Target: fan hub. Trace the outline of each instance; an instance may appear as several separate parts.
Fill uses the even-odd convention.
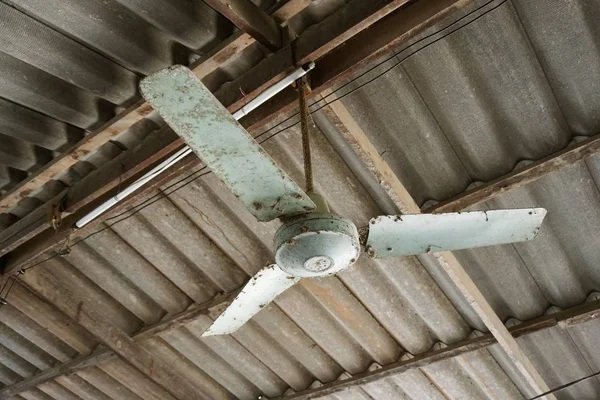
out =
[[[301,277],[314,277],[331,275],[346,269],[356,261],[359,255],[360,247],[357,229],[353,223],[346,219],[331,213],[309,213],[289,220],[277,231],[274,242],[275,250],[275,259],[280,268],[289,274]]]

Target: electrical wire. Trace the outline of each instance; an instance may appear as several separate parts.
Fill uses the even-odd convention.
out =
[[[325,96],[320,100],[312,105],[320,105],[310,113],[313,114],[330,105],[359,90],[380,78],[409,58],[428,47],[445,38],[455,32],[465,27],[506,3],[509,0],[502,0],[501,2],[465,24],[458,27],[435,40],[421,47],[404,57],[400,59],[390,67],[385,70],[373,78],[365,82],[353,89],[337,97],[333,100],[322,105],[318,104],[329,96],[333,96],[338,91],[350,84],[355,82],[355,80],[350,81],[341,87]],[[401,54],[423,40],[437,34],[451,26],[452,24],[433,34],[431,34],[421,39],[388,58],[382,61],[369,70],[369,72]],[[298,111],[291,116],[258,135],[257,138],[276,128],[300,113]],[[263,143],[278,134],[298,124],[299,120],[274,133],[259,143]],[[475,10],[471,11],[468,16],[497,0],[491,0]]]
[[[440,33],[481,10],[497,0],[491,0],[459,18],[450,24],[439,30],[423,37],[387,58],[353,78],[341,86],[325,96],[313,105],[317,104],[321,101],[325,101],[329,97],[333,96],[338,92],[350,85],[377,68],[391,60],[397,57],[405,51],[426,40]],[[328,105],[343,98],[379,78],[390,70],[393,69],[408,58],[429,46],[457,31],[465,27],[506,3],[509,0],[502,0],[501,2],[472,20],[443,36],[418,49],[403,59],[399,61],[379,75],[351,91],[335,99],[310,113],[313,114]],[[255,140],[295,117],[301,113],[298,111],[272,127],[264,131],[255,137]],[[299,123],[299,120],[297,122],[284,128],[286,130]]]
[[[334,95],[338,92],[387,62],[401,54],[405,51],[430,38],[437,35],[483,9],[498,0],[491,0],[464,15],[445,27],[418,40],[412,43],[393,55],[381,61],[374,66],[363,72],[346,83],[325,96],[320,100],[309,107],[310,108],[329,97]],[[493,7],[485,11],[480,15],[437,39],[416,50],[373,78],[365,82],[361,85],[325,104],[310,112],[311,115],[317,112],[323,108],[353,93],[378,79],[407,59],[424,49],[450,35],[460,29],[465,27],[498,8],[509,0],[503,0]],[[263,140],[257,140],[262,136],[300,114],[297,112],[281,121],[272,127],[262,132],[253,138],[260,144],[262,144],[281,133],[300,123],[300,120],[277,131]],[[143,206],[149,201],[156,197],[164,197],[163,193],[159,193],[139,204],[133,208]],[[132,210],[128,210],[105,220],[112,220]],[[177,181],[180,182],[185,180],[194,174],[200,172],[199,170]],[[205,175],[201,175],[189,182],[190,183],[194,180]],[[205,166],[201,171],[206,168]],[[147,205],[155,203],[153,202]]]
[[[600,376],[600,371],[593,373],[582,378],[577,379],[567,383],[559,386],[544,393],[535,396],[527,400],[535,400],[540,399],[544,397],[558,392],[582,382],[593,378],[597,376]]]
[[[156,194],[129,209],[108,218],[104,221],[118,220],[102,228],[87,235],[70,245],[68,243],[71,236],[67,237],[66,245],[52,255],[14,273],[6,280],[0,291],[0,309],[6,302],[8,294],[21,274],[46,262],[58,256],[68,254],[72,248],[94,236],[131,217],[144,209],[204,176],[212,172],[205,166],[200,169],[189,174],[168,186]],[[509,0],[502,0],[499,4],[485,11],[476,17],[462,25],[417,49],[399,60],[390,67],[360,85],[311,111],[310,116],[323,108],[352,94],[380,78],[409,58],[428,47],[476,21],[507,2]],[[315,103],[311,107],[317,105],[322,101],[338,92],[392,59],[397,57],[405,51],[426,40],[440,33],[484,8],[497,0],[490,0],[476,9],[471,11],[447,26],[418,40],[350,80]],[[297,112],[256,136],[256,140],[300,114]],[[279,130],[257,143],[262,144],[279,134],[301,122],[298,121]],[[8,290],[3,293],[8,286]]]

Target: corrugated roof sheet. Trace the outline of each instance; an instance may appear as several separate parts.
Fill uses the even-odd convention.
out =
[[[155,1],[115,0],[100,2],[17,0],[6,0],[0,4],[0,33],[4,39],[0,44],[0,152],[0,193],[3,194],[115,115],[138,98],[137,87],[140,78],[174,63],[187,64],[211,52],[234,31],[233,25],[201,1],[185,0],[164,3]],[[215,71],[212,81],[218,86],[253,65],[233,65],[226,71]],[[256,44],[246,51],[246,55],[253,54],[256,62],[266,53]],[[255,2],[266,10],[276,2],[266,0]],[[122,144],[121,152],[126,147],[127,136],[116,139],[117,145]]]
[[[574,139],[599,132],[600,33],[594,19],[600,12],[600,4],[591,1],[515,0],[504,4],[465,28],[433,44],[342,101],[420,205],[443,200],[471,186],[506,174],[521,162],[538,159],[566,146]],[[277,222],[259,223],[213,175],[206,175],[74,248],[68,256],[57,258],[25,274],[22,279],[39,297],[17,284],[0,315],[0,380],[5,386],[94,349],[98,343],[90,334],[46,303],[81,302],[97,305],[98,312],[130,334],[222,293],[234,291],[273,257],[271,247]],[[446,278],[425,256],[387,260],[364,260],[336,277],[305,281],[286,292],[232,336],[200,338],[214,315],[203,315],[194,322],[144,341],[144,346],[192,383],[205,399],[274,397],[290,390],[298,391],[382,365],[464,339],[482,327]],[[600,157],[594,157],[474,208],[545,207],[550,211],[539,238],[529,243],[457,252],[457,256],[501,318],[525,320],[542,315],[552,306],[565,308],[584,302],[590,293],[600,289],[598,232],[600,228]],[[95,28],[127,40],[101,39],[111,49],[93,46],[106,57],[103,62],[125,64],[114,72],[92,65],[97,73],[84,75],[102,87],[101,80],[135,82],[134,76],[173,62],[165,49],[173,38],[196,50],[215,40],[216,33],[182,28],[190,23],[189,3],[161,9],[130,0],[89,12],[88,25],[70,23],[83,5],[54,5],[32,1],[13,1],[67,35],[59,39],[78,47]],[[527,391],[492,347],[325,397],[333,399],[448,398],[523,398]],[[323,134],[314,137],[315,185],[335,211],[363,226],[370,217],[392,211],[360,166],[349,162],[320,115],[314,117]],[[554,328],[517,339],[549,385],[553,387],[598,370],[600,357],[596,350],[598,321],[563,329]],[[123,361],[112,359],[20,394],[25,399],[168,399],[172,397]],[[79,131],[73,131],[57,116],[56,147],[98,120],[97,108],[85,109],[90,93],[72,104],[83,65],[62,70],[73,88],[46,104],[77,119]],[[303,181],[299,130],[294,126],[264,144],[267,150],[294,180]],[[597,398],[600,394],[599,381],[591,380],[560,393],[559,398]],[[114,86],[101,92],[102,101],[115,102],[133,95],[134,86]],[[142,28],[124,33],[116,15],[121,15]],[[393,58],[371,73],[378,74],[405,54],[400,47]],[[2,53],[7,63],[16,67],[29,61]],[[38,84],[24,81],[18,95]],[[43,117],[30,119],[31,126],[44,126]],[[484,3],[478,0],[463,14]],[[326,9],[306,19],[328,14]],[[47,41],[55,36],[40,34]]]

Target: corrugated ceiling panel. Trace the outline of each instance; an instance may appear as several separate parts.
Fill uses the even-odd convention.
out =
[[[460,193],[472,182],[489,180],[512,170],[521,159],[537,159],[565,146],[577,134],[597,133],[597,91],[589,81],[598,72],[597,27],[588,19],[600,9],[596,4],[545,0],[535,6],[523,0],[506,3],[461,31],[419,53],[378,80],[342,100],[420,204]],[[420,355],[440,342],[451,343],[464,339],[471,331],[466,321],[416,257],[386,261],[363,260],[340,276],[304,282],[286,292],[233,336],[200,338],[214,314],[145,342],[145,346],[196,385],[206,398],[255,398],[262,393],[274,397],[289,388],[300,391],[316,381],[331,382],[347,371],[357,375],[374,363],[390,364],[407,352]],[[24,282],[51,302],[64,302],[57,293],[67,290],[75,300],[98,305],[98,311],[129,333],[221,293],[235,290],[272,258],[272,237],[279,223],[259,224],[212,175],[206,175],[112,228],[73,248],[72,253],[24,276]],[[583,302],[600,284],[596,271],[600,159],[595,157],[476,208],[544,206],[550,211],[540,237],[532,243],[456,253],[501,317],[527,319],[543,314],[551,304],[565,308]],[[13,0],[19,7],[40,14],[40,20],[78,36],[71,46],[81,42],[140,73],[175,61],[172,38],[201,46],[215,40],[198,29],[187,28],[189,2],[146,13],[139,2],[131,0],[110,1],[110,8],[91,3],[92,13],[71,1],[60,5],[32,0]],[[13,367],[0,378],[5,384],[34,371],[91,351],[98,344],[85,331],[27,291],[16,288],[13,301],[0,312],[0,363]],[[373,383],[329,398],[522,398],[521,394],[486,349]],[[566,382],[598,368],[592,325],[582,325],[567,331],[554,330],[519,339],[550,386]],[[169,398],[167,394],[118,359],[79,372],[68,381],[49,382],[21,396],[25,398],[88,396],[95,392],[112,399]],[[315,134],[313,149],[317,189],[327,198],[333,210],[362,225],[383,211],[324,137]],[[296,181],[303,182],[299,131],[293,127],[267,143],[266,149]],[[69,116],[81,125],[93,122],[98,108],[82,108],[79,102]],[[567,392],[573,398],[596,398],[600,389],[594,380]],[[132,36],[105,27],[117,24],[115,14],[137,28]],[[578,42],[556,32],[576,25]],[[397,55],[372,73],[381,72],[404,56],[397,48]],[[86,27],[68,23],[84,14],[91,16]],[[117,154],[108,148],[95,161],[98,165]],[[110,34],[130,38],[115,43]],[[181,21],[176,29],[168,26],[171,19]],[[68,88],[74,93],[82,89],[75,83]],[[207,26],[219,25],[208,16]],[[93,34],[104,26],[103,37]]]
[[[600,50],[597,40],[600,36],[600,28],[596,22],[600,17],[600,9],[596,1],[574,1],[546,0],[534,2],[523,0],[513,2],[529,39],[559,104],[570,129],[574,134],[585,135],[600,133]]]
[[[585,347],[590,348],[598,337],[597,333],[590,343],[585,337],[578,343],[573,340],[572,332],[583,331],[592,332],[598,330],[598,322],[595,321],[572,328],[567,331],[557,328],[542,331],[520,338],[519,343],[527,352],[531,360],[549,386],[554,387],[577,380],[597,371],[597,369],[593,369],[585,358],[590,356],[589,352],[585,353]],[[598,398],[600,394],[600,382],[596,379],[592,379],[577,384],[564,390],[559,393],[559,398],[586,399]]]
[[[487,350],[479,350],[453,359],[434,363],[424,368],[412,370],[384,378],[328,396],[320,397],[318,399],[345,399],[350,398],[379,400],[396,399],[411,400],[426,399],[523,399],[522,395],[506,375]]]
[[[128,400],[140,400],[142,399],[133,392],[99,368],[97,367],[92,367],[81,371],[78,371],[76,375],[96,388],[110,398],[115,400],[119,399]]]

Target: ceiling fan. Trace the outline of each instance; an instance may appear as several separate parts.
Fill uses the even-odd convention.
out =
[[[371,219],[368,226],[359,231],[353,223],[344,217],[331,213],[323,197],[311,191],[305,193],[274,161],[187,67],[173,66],[145,78],[139,85],[143,96],[159,113],[167,123],[223,182],[260,222],[280,218],[283,224],[275,234],[274,243],[275,262],[259,271],[247,284],[231,304],[206,331],[203,336],[226,334],[234,332],[280,294],[302,279],[333,275],[351,266],[358,258],[363,247],[369,257],[378,258],[413,255],[434,251],[455,250],[530,240],[537,235],[546,213],[545,209],[537,208],[433,214],[382,216]]]

